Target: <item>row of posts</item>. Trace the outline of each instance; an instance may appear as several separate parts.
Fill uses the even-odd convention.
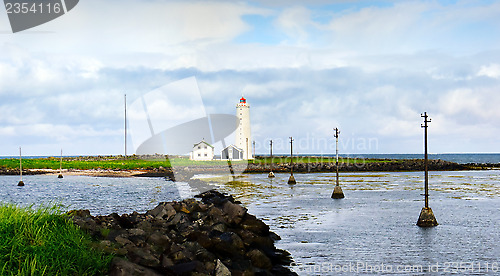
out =
[[[22,172],[22,150],[20,146],[19,148],[19,152],[20,174],[20,181],[18,182],[18,186],[25,186],[23,179]],[[58,178],[63,178],[62,171],[62,148],[61,150],[60,162],[59,175],[58,173]]]
[[[426,112],[420,116],[424,119],[424,124],[420,127],[424,128],[424,191],[425,203],[418,218],[417,225],[421,227],[430,227],[437,226],[438,224],[432,210],[429,206],[428,176],[428,152],[427,131],[428,125],[431,121]],[[331,198],[336,199],[341,199],[345,197],[339,182],[339,160],[338,141],[340,132],[338,128],[333,128],[334,136],[336,140],[336,182]],[[289,137],[290,141],[290,176],[287,183],[292,185],[297,183],[293,173],[293,141],[294,141],[293,137]],[[275,176],[272,170],[273,168],[273,159],[272,148],[273,142],[271,139],[270,144],[270,158],[271,156],[269,178],[274,178]]]
[[[421,211],[417,224],[418,226],[425,227],[430,227],[438,225],[437,221],[432,210],[429,206],[428,177],[428,158],[427,135],[428,124],[431,120],[425,111],[421,116],[424,120],[424,124],[420,125],[424,130],[424,174],[425,178],[424,183],[424,190],[425,204]],[[341,199],[345,197],[339,182],[339,160],[338,141],[340,132],[338,128],[333,128],[334,136],[336,140],[336,182],[331,198],[336,199]],[[290,176],[288,180],[288,184],[292,185],[297,183],[293,173],[293,143],[294,139],[290,136]],[[273,143],[271,139],[270,144],[270,154],[271,160],[270,167],[270,171],[268,175],[269,178],[274,178],[275,176],[272,170],[274,166],[272,162],[273,158],[272,147]],[[19,148],[20,160],[20,181],[18,182],[18,186],[24,186],[22,175],[22,156],[21,147]],[[61,148],[60,167],[58,178],[63,178],[62,171],[62,150]]]

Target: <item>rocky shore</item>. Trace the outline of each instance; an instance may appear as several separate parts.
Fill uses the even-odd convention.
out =
[[[382,171],[424,171],[424,161],[420,159],[407,159],[405,160],[382,160],[379,162],[339,163],[339,171],[344,172],[359,172]],[[151,177],[160,176],[164,176],[173,180],[182,181],[187,181],[194,175],[198,174],[225,173],[230,172],[227,165],[225,166],[200,166],[182,167],[159,169],[153,169],[134,176],[146,176]],[[294,173],[336,172],[336,167],[335,163],[316,162],[303,162],[291,164],[289,163],[275,164],[272,165],[273,172],[290,172],[292,165]],[[429,170],[434,171],[481,169],[488,168],[484,166],[474,166],[466,165],[440,160],[429,160]],[[271,164],[266,164],[251,163],[247,165],[230,165],[235,172],[252,173],[267,173],[271,170]]]
[[[281,238],[270,230],[266,224],[252,215],[232,197],[210,190],[195,197],[200,199],[187,199],[180,202],[163,202],[153,209],[143,214],[136,213],[119,215],[115,213],[105,216],[91,216],[89,210],[74,210],[69,212],[75,224],[91,235],[96,241],[95,247],[116,255],[110,267],[110,275],[214,275],[218,276],[235,275],[297,275],[287,267],[292,261],[289,253],[275,247],[274,242]]]
[[[358,171],[362,172],[369,171],[424,171],[424,160],[420,159],[405,159],[403,160],[382,160],[375,162],[369,162],[367,161],[339,163],[339,171],[348,172],[353,172]],[[332,172],[336,170],[336,163],[326,163],[313,162],[309,163],[293,163],[293,172]],[[428,168],[433,171],[454,170],[464,170],[468,168],[464,165],[448,161],[438,160],[429,160]],[[245,172],[262,172],[269,171],[270,167],[269,165],[265,165],[249,164]],[[292,165],[288,163],[286,164],[273,164],[273,171],[280,172],[286,172],[290,171]]]
[[[81,170],[69,169],[63,169],[63,175],[80,175],[110,177],[165,177],[168,179],[180,181],[186,181],[196,174],[213,173],[229,173],[229,163],[224,165],[217,165],[177,166],[173,168],[152,168],[152,167],[134,170],[108,169]],[[424,171],[424,161],[421,159],[410,159],[396,160],[388,159],[386,160],[368,161],[358,160],[339,164],[339,171],[344,172],[394,171]],[[440,160],[429,160],[429,170],[434,171],[461,170],[479,170],[496,169],[500,168],[500,164],[481,164],[477,163],[461,164]],[[337,169],[334,162],[312,162],[301,162],[293,164],[293,171],[297,173],[326,172],[333,172]],[[265,173],[269,172],[271,168],[270,164],[259,164],[257,158],[256,163],[231,165],[231,169],[239,173]],[[42,169],[24,169],[22,173],[26,175],[43,174],[58,174],[60,170]],[[292,164],[288,163],[272,164],[272,170],[275,172],[290,172]],[[19,169],[12,169],[0,167],[0,175],[19,175]]]

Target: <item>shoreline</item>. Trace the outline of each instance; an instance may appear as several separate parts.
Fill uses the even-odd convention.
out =
[[[253,163],[248,164],[220,165],[175,166],[173,169],[168,167],[132,169],[104,169],[100,168],[90,169],[63,169],[61,174],[66,175],[85,176],[102,177],[165,177],[171,180],[178,181],[189,179],[194,175],[199,174],[222,173],[230,173],[231,169],[239,173],[268,173],[271,169],[271,164]],[[374,162],[351,162],[339,163],[339,172],[391,172],[414,171],[424,171],[424,161],[421,159],[381,159]],[[500,164],[488,164],[476,163],[460,164],[453,162],[438,160],[429,160],[429,171],[452,171],[475,170],[489,170],[500,169]],[[292,164],[294,173],[316,173],[335,172],[336,168],[335,163],[323,162],[304,162]],[[59,169],[23,169],[23,175],[57,175],[60,173]],[[272,171],[278,173],[286,173],[291,171],[291,163],[281,163],[279,164],[272,164]],[[0,168],[0,175],[19,175],[19,169]]]

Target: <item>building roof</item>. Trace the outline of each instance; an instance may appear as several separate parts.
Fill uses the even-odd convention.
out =
[[[193,147],[195,147],[203,143],[211,147],[212,148],[214,148],[214,146],[210,145],[210,144],[203,140],[193,145]]]
[[[229,145],[222,150],[223,151],[229,148],[230,147],[231,147],[241,152],[244,150],[237,147],[234,145]]]

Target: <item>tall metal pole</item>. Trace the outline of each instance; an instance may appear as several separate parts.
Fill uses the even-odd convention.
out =
[[[424,172],[425,170],[424,177],[425,175],[424,185],[425,207],[422,208],[419,218],[416,224],[421,227],[430,227],[437,226],[438,224],[432,210],[429,206],[429,202],[428,179],[428,148],[427,135],[428,123],[432,121],[428,116],[426,112],[423,113],[425,114],[421,114],[421,117],[424,118],[424,124],[420,126],[424,129]]]
[[[344,195],[342,190],[339,184],[339,165],[338,146],[338,140],[340,132],[338,128],[334,128],[334,136],[336,139],[336,184],[333,192],[331,196],[331,198],[338,199],[344,198]]]
[[[58,178],[63,178],[62,171],[62,150],[61,148],[60,163],[60,168]]]
[[[424,114],[420,116],[425,119],[424,120],[424,125],[420,126],[425,129],[424,130],[424,168],[425,174],[424,172],[425,178],[424,182],[425,198],[425,208],[429,208],[428,195],[429,197],[428,188],[428,145],[427,136],[428,123],[431,122],[431,119],[428,120],[428,116],[426,112],[424,112]]]
[[[288,137],[290,138],[290,142],[291,148],[290,146],[291,152],[290,150],[291,162],[291,175],[293,175],[293,139],[292,137]]]
[[[256,142],[254,141],[252,142],[253,148],[253,156],[255,159],[255,146]]]
[[[20,163],[20,181],[18,182],[18,186],[24,186],[24,184],[22,176],[22,158],[21,147],[19,147],[19,151],[20,159],[19,157]]]
[[[20,163],[20,177],[21,183],[23,179],[22,176],[22,156],[21,147],[19,147]]]
[[[273,151],[272,153],[273,148],[272,150],[273,142],[274,141],[270,140],[270,154],[271,162],[273,157]]]
[[[336,128],[334,129],[335,133],[334,136],[336,139],[336,186],[339,186],[339,173],[338,168],[339,164],[338,149],[338,141],[339,133],[340,133],[338,128]]]
[[[127,156],[127,108],[126,93],[124,96],[124,110],[125,108],[124,115],[125,115],[124,118],[124,153],[126,158]]]
[[[292,137],[288,137],[290,138],[290,142],[291,148],[290,146],[291,152],[290,150],[291,164],[291,174],[288,181],[288,184],[296,184],[296,181],[293,174],[293,141],[294,141]]]
[[[276,177],[275,176],[272,170],[273,170],[273,155],[272,148],[273,142],[274,141],[270,140],[270,171],[268,175],[269,179],[270,178]]]

